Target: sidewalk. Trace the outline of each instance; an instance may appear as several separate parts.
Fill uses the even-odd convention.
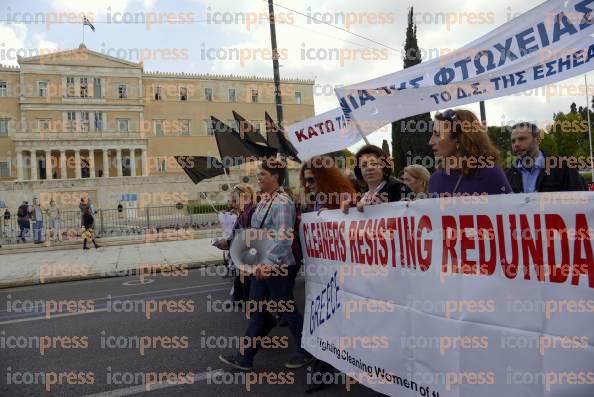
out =
[[[137,274],[138,268],[143,265],[164,265],[168,264],[185,265],[189,268],[222,261],[222,251],[212,246],[210,238],[154,242],[112,246],[103,246],[96,250],[91,243],[88,251],[83,251],[79,244],[79,249],[59,250],[37,250],[33,252],[17,253],[11,253],[0,255],[0,288],[69,280]]]

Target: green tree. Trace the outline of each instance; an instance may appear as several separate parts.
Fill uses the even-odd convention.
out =
[[[353,153],[347,149],[343,149],[343,150],[336,151],[325,154],[330,157],[335,161],[335,165],[339,167],[340,168],[348,167],[349,164],[352,164],[352,160],[349,160],[354,157]]]
[[[422,159],[428,156],[434,157],[428,144],[432,131],[432,127],[431,118],[429,113],[424,113],[399,120],[392,123],[392,154],[394,161],[395,173],[398,174],[403,168],[412,163],[421,163]],[[419,49],[416,35],[417,28],[413,21],[413,7],[410,7],[408,17],[408,23],[404,48],[403,67],[407,68],[415,65],[421,63],[421,53]]]
[[[556,142],[552,134],[548,133],[544,133],[541,141],[540,148],[548,155],[558,155],[558,147]]]
[[[390,146],[387,140],[385,138],[382,143],[382,148],[389,156],[391,153]]]
[[[581,114],[577,113],[566,113],[561,112],[553,115],[554,122],[549,131],[557,146],[557,154],[560,156],[572,156],[587,155],[589,152],[589,147],[587,129],[587,122],[583,119]]]

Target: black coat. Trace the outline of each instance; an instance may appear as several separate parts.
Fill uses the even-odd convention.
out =
[[[547,161],[547,157],[552,158],[555,156],[546,156],[543,151],[545,158],[545,169],[542,169],[537,179],[535,192],[542,192],[577,191],[584,191],[588,189],[585,181],[576,168],[570,168],[565,160],[560,164],[560,160],[558,157],[553,164],[561,165],[554,168],[552,167],[548,169],[548,174],[546,169]],[[521,171],[514,165],[506,171],[506,175],[514,193],[524,193]]]
[[[92,215],[88,214],[84,214],[83,217],[83,225],[85,229],[93,228],[94,219]]]
[[[399,180],[390,176],[385,186],[378,192],[381,197],[387,197],[387,202],[392,202],[399,201],[408,197],[411,192],[405,184]]]

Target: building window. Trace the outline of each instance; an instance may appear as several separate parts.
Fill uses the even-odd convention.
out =
[[[39,119],[38,122],[38,128],[40,132],[46,132],[50,131],[51,121],[50,119]]]
[[[0,162],[0,177],[10,177],[10,162],[8,161],[2,161],[4,162]]]
[[[229,102],[237,102],[237,97],[235,93],[235,88],[229,88]]]
[[[101,98],[102,94],[101,89],[101,78],[93,78],[93,97],[96,98]]]
[[[295,103],[299,105],[302,103],[301,92],[297,91],[295,93]]]
[[[165,157],[157,157],[156,162],[156,168],[158,172],[166,172],[167,170],[167,158]]]
[[[213,95],[212,88],[205,88],[204,92],[205,100],[211,102],[213,101]]]
[[[8,136],[9,120],[10,119],[0,119],[0,136]]]
[[[0,162],[0,177],[10,177],[10,162],[8,161],[4,161]]]
[[[187,92],[187,88],[185,87],[180,87],[180,100],[183,101],[187,101],[188,97]]]
[[[81,98],[85,98],[88,97],[88,78],[86,77],[81,77],[80,80],[80,96]]]
[[[189,136],[190,134],[190,120],[179,120],[180,126],[181,135],[184,136]]]
[[[162,100],[161,87],[159,86],[154,86],[154,100],[157,101],[158,101]]]
[[[211,119],[204,119],[204,130],[206,134],[206,135],[210,136],[214,135],[214,130],[213,126],[212,121]]]
[[[118,98],[122,99],[126,99],[128,97],[127,92],[127,85],[123,84],[119,84],[118,87]]]
[[[41,97],[46,97],[47,95],[47,81],[39,81],[38,84],[38,96]]]
[[[83,132],[88,132],[89,130],[89,112],[80,112],[80,116],[81,130]]]
[[[7,82],[5,81],[0,81],[0,97],[6,97],[7,95]]]
[[[119,119],[117,120],[118,132],[128,132],[129,130],[129,120],[127,119]]]
[[[74,97],[75,95],[75,84],[74,77],[67,77],[66,80],[66,96],[69,97]]]
[[[67,127],[69,132],[74,132],[76,128],[76,113],[72,111],[68,111],[70,112],[67,112]]]
[[[95,112],[94,115],[94,127],[95,131],[103,131],[103,113],[101,112]]]
[[[252,89],[251,91],[252,103],[258,103],[259,101],[259,94],[257,89]]]
[[[155,126],[154,124],[155,130],[155,136],[164,136],[163,125],[164,120],[154,120]]]

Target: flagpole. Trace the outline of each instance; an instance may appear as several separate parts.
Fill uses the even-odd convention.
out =
[[[589,101],[588,86],[587,75],[585,72],[584,76],[585,84],[586,104],[586,108],[588,125],[589,141],[590,157],[591,173],[592,179],[592,183],[594,183],[594,165],[592,157],[593,157],[592,142],[592,132],[590,116],[590,108]]]
[[[82,25],[83,31],[83,44],[85,44],[85,19],[84,19],[85,17],[83,16],[83,27]]]

